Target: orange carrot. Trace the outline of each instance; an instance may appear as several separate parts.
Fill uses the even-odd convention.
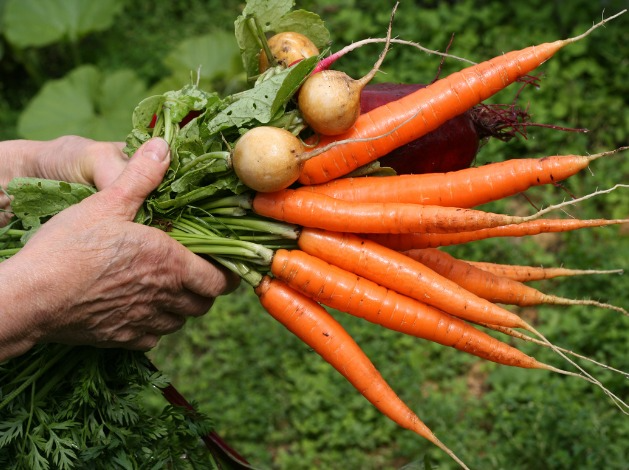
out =
[[[467,468],[432,432],[397,395],[386,382],[370,360],[352,338],[334,318],[317,303],[292,289],[283,282],[267,277],[254,289],[266,311],[320,355],[338,371],[381,412],[399,425],[416,433],[438,446],[465,468]]]
[[[418,262],[400,253],[351,234],[330,232],[314,229],[303,229],[298,242],[299,247],[307,253],[404,295],[415,299],[444,311],[450,315],[474,322],[482,322],[511,327],[530,329],[529,325],[517,315],[471,293]]]
[[[532,71],[552,56],[563,47],[584,37],[597,28],[623,12],[603,20],[584,33],[574,38],[546,43],[507,53],[485,62],[468,67],[400,99],[361,115],[349,131],[334,138],[322,137],[318,145],[322,148],[335,140],[348,141],[310,159],[304,163],[299,180],[303,184],[318,184],[338,178],[388,153],[396,148],[419,138],[456,116],[468,110]]]
[[[588,305],[615,310],[629,316],[627,311],[619,307],[593,300],[564,298],[544,293],[519,281],[495,275],[456,258],[445,252],[433,248],[405,251],[404,254],[434,270],[441,275],[455,282],[469,291],[492,302],[522,306],[527,306],[544,304],[565,305]]]
[[[586,269],[573,269],[561,267],[548,267],[536,266],[512,265],[466,260],[464,261],[478,268],[492,273],[498,276],[505,277],[517,281],[524,282],[544,280],[564,276],[573,276],[603,274],[621,274],[625,271],[621,269],[603,270]]]
[[[416,300],[405,296],[299,250],[287,250],[281,249],[276,251],[271,266],[271,273],[277,278],[316,301],[330,307],[350,314],[387,328],[454,348],[500,364],[526,368],[549,369],[549,367],[505,343],[484,333],[466,322]]]
[[[270,193],[257,193],[253,200],[253,211],[259,215],[307,227],[314,227],[338,232],[371,233],[449,232],[492,227],[509,224],[519,224],[536,216],[519,217],[461,208],[401,203],[355,202],[348,202],[317,193],[287,189]]]
[[[536,338],[527,335],[519,331],[509,328],[486,324],[481,324],[486,328],[503,333],[515,338],[547,348],[550,347],[548,343]],[[629,373],[600,362],[571,350],[554,345],[554,349],[568,355],[585,360],[603,368],[622,375],[629,378]]]
[[[629,147],[624,147],[616,150],[589,156],[566,155],[545,157],[538,159],[514,159],[451,172],[393,176],[341,178],[327,183],[300,187],[297,191],[310,191],[353,202],[389,202],[422,204],[468,208],[516,194],[534,186],[559,182],[577,173],[587,167],[590,162],[604,156],[614,154]]]
[[[399,251],[403,251],[418,248],[425,248],[447,246],[498,237],[520,237],[536,235],[542,233],[549,233],[570,231],[579,229],[629,223],[629,219],[593,219],[589,220],[569,219],[539,219],[515,225],[508,225],[478,230],[452,233],[418,233],[396,234],[382,234],[376,233],[363,235],[363,236],[380,244]]]

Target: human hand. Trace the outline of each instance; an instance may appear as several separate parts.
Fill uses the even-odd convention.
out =
[[[102,142],[76,136],[64,136],[53,140],[44,142],[30,143],[34,147],[30,152],[35,152],[32,156],[33,176],[51,179],[95,185],[100,191],[112,183],[124,169],[128,161],[127,157],[122,151],[125,145],[123,142]]]
[[[4,314],[0,306],[0,316],[9,333],[20,339],[16,355],[41,342],[55,342],[146,350],[155,346],[160,336],[180,329],[188,317],[201,315],[208,311],[215,297],[232,289],[237,285],[237,279],[189,251],[160,230],[131,222],[146,196],[161,182],[169,163],[167,143],[161,139],[152,139],[139,149],[116,180],[102,190],[54,216],[40,228],[19,253],[0,265],[1,276],[8,284],[3,305],[12,305],[12,311]]]
[[[5,187],[14,177],[35,177],[94,185],[100,190],[110,185],[122,171],[128,162],[128,158],[122,151],[125,144],[121,142],[101,142],[77,136],[63,136],[56,139],[47,141],[15,140],[0,142],[0,186]],[[0,189],[0,228],[10,220],[11,215],[9,210],[10,198]]]

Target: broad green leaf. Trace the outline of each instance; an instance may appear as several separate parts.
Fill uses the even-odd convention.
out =
[[[291,11],[294,5],[294,0],[248,0],[241,16],[255,16],[262,27],[264,31],[270,31],[279,18]]]
[[[68,134],[73,134],[100,140],[123,140],[131,127],[131,117],[135,104],[141,100],[145,93],[145,85],[131,70],[122,70],[106,74],[93,66],[83,66],[73,70],[62,79],[47,82],[38,93],[28,104],[18,120],[18,133],[24,138],[45,140]]]
[[[166,100],[166,97],[162,95],[153,95],[142,100],[135,108],[132,114],[132,124],[133,128],[139,128],[146,131],[149,127],[154,115],[157,114],[160,108]]]
[[[14,198],[11,204],[13,213],[19,218],[26,229],[37,229],[45,219],[57,213],[95,193],[96,189],[88,185],[35,178],[15,178],[8,184],[7,191]]]
[[[217,114],[208,124],[208,128],[211,134],[219,132],[232,127],[241,128],[254,121],[263,124],[269,123],[289,100],[312,70],[316,62],[317,57],[311,57],[300,62],[291,68],[283,70],[258,84],[253,88],[239,95],[239,99]]]
[[[258,59],[261,48],[261,36],[255,29],[259,27],[264,35],[276,34],[281,32],[292,31],[298,32],[310,38],[318,48],[322,49],[328,45],[330,40],[330,35],[322,20],[317,14],[303,10],[290,11],[295,3],[291,0],[254,0],[248,1],[242,15],[238,17],[235,23],[235,35],[241,51],[242,61],[248,77],[256,76],[259,72]]]
[[[328,46],[330,41],[330,34],[321,18],[314,13],[303,10],[296,10],[285,15],[279,20],[274,28],[275,33],[290,31],[298,32],[306,36],[321,50]]]
[[[188,83],[196,81],[198,71],[201,79],[210,79],[220,76],[233,76],[241,70],[238,46],[232,33],[218,30],[208,34],[187,39],[179,44],[164,60],[164,64],[171,70],[173,75],[183,83]]]
[[[272,31],[279,19],[291,10],[294,4],[294,0],[249,0],[246,5],[241,16],[238,17],[235,22],[235,34],[238,45],[239,46],[244,67],[248,77],[254,76],[258,74],[258,55],[261,47],[256,30],[256,23],[261,28],[264,33]]]
[[[167,92],[163,95],[165,96],[164,108],[168,108],[172,122],[179,122],[192,110],[200,111],[219,101],[218,96],[214,93],[210,93],[191,85],[187,85],[180,90]]]
[[[17,48],[34,47],[40,47],[67,39],[74,42],[89,33],[104,30],[110,27],[124,5],[123,0],[103,0],[95,1],[73,0],[7,0],[3,19],[4,33],[8,41]]]

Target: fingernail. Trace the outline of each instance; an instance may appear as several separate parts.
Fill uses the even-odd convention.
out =
[[[145,143],[142,152],[143,155],[157,162],[163,162],[167,159],[169,151],[169,147],[167,143],[164,139],[158,138],[153,138]]]

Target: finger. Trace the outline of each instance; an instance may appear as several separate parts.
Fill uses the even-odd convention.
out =
[[[144,326],[142,331],[145,333],[161,336],[173,333],[181,329],[186,324],[186,319],[181,315],[170,313],[162,313],[154,318],[148,325]]]
[[[161,182],[168,167],[170,158],[169,147],[166,141],[160,138],[153,138],[142,145],[132,157],[124,169],[112,184],[99,193],[99,197],[107,199],[110,211],[114,211],[131,221],[146,198]]]
[[[95,185],[99,191],[110,185],[119,175],[125,167],[128,159],[123,150],[126,145],[122,142],[110,142],[92,141],[81,138],[81,142],[89,142],[79,147],[78,142],[71,150],[76,152],[74,149],[78,147],[82,149],[77,155],[76,159],[79,166],[76,175],[71,181],[83,182],[89,184]]]
[[[78,343],[72,343],[68,342],[68,344],[89,344],[101,348],[122,348],[126,349],[146,351],[156,346],[162,335],[146,331],[133,326],[128,325],[118,331],[115,337],[100,341],[92,340],[88,342]]]
[[[184,272],[182,281],[184,286],[191,291],[201,296],[208,298],[213,298],[225,294],[234,290],[239,284],[240,278],[226,269],[215,265],[197,255],[182,247],[182,254],[180,255],[183,262],[183,268]]]
[[[113,142],[109,144],[110,146],[107,152],[102,152],[94,163],[93,172],[93,184],[101,191],[112,184],[120,175],[124,170],[130,159],[123,153],[124,143]]]
[[[214,296],[204,296],[188,290],[178,294],[177,297],[168,302],[165,303],[163,307],[167,312],[183,317],[197,317],[203,315],[209,311],[213,304],[215,299]]]
[[[123,347],[127,349],[143,351],[147,351],[154,348],[159,343],[160,336],[148,333],[147,333],[142,336],[134,341],[125,344]]]

